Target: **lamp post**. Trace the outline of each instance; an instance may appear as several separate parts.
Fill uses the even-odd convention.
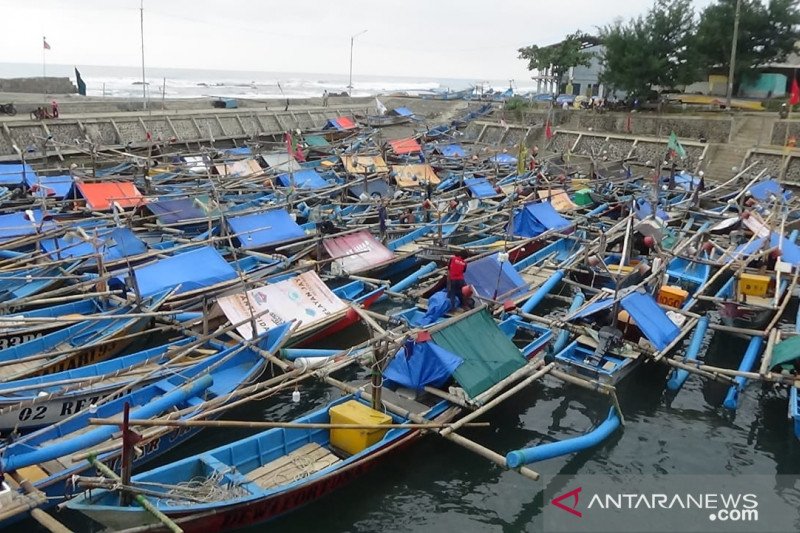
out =
[[[737,0],[735,11],[732,44],[729,69],[727,90],[726,97],[726,107],[729,112],[731,108],[734,79],[734,73],[738,39],[738,33],[740,17],[741,4],[741,0]]]
[[[351,36],[350,43],[350,51],[349,74],[349,83],[347,87],[348,89],[348,95],[352,97],[352,91],[353,87],[352,82],[353,60],[353,53],[354,39],[359,36],[362,35],[369,30],[364,30]]]

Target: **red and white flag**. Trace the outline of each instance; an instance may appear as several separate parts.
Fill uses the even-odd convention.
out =
[[[43,49],[48,50],[52,49],[46,40],[46,37],[43,36]]]
[[[546,139],[549,140],[553,137],[553,134],[550,121],[548,120],[547,119],[545,126],[545,131],[544,131]]]

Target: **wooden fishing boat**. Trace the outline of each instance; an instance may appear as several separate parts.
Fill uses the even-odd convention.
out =
[[[134,341],[133,334],[143,331],[151,324],[153,318],[146,313],[157,311],[169,295],[168,291],[151,296],[144,305],[132,304],[121,306],[107,313],[105,317],[83,321],[54,332],[0,351],[0,383],[23,378],[59,372],[102,361],[119,353]],[[131,313],[138,313],[135,317],[126,317]]]
[[[101,313],[107,310],[100,301],[93,298],[59,305],[30,310],[23,313],[18,313],[0,316],[0,350],[19,345],[80,321],[84,315]]]
[[[8,484],[16,491],[20,491],[20,483],[25,478],[50,498],[43,506],[54,505],[67,494],[69,480],[73,476],[92,468],[87,458],[93,449],[101,462],[115,466],[120,460],[122,443],[117,426],[91,427],[87,419],[94,417],[120,417],[127,403],[131,409],[131,416],[145,419],[176,410],[181,420],[201,416],[205,409],[218,407],[231,399],[231,393],[257,379],[266,368],[266,359],[247,345],[239,344],[147,386],[109,401],[90,410],[83,410],[62,421],[21,437],[0,449],[2,471]],[[160,428],[153,432],[131,427],[143,437],[136,446],[142,452],[133,459],[133,466],[139,466],[182,443],[198,432],[199,428]],[[257,341],[261,350],[274,351],[281,343],[291,327],[287,324],[269,332],[266,336]],[[1,522],[1,528],[23,517],[18,515]]]
[[[55,423],[89,407],[128,384],[135,384],[128,390],[136,390],[163,378],[167,375],[197,363],[199,359],[212,355],[228,348],[220,343],[209,341],[197,346],[184,347],[195,340],[193,336],[132,354],[62,372],[8,382],[0,384],[0,433],[27,431]],[[172,361],[180,355],[180,362]]]
[[[408,116],[396,115],[371,115],[355,114],[354,117],[359,124],[374,127],[381,127],[392,126],[410,123],[412,119]]]

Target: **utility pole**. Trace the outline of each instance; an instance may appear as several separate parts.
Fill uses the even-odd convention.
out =
[[[364,30],[351,36],[350,43],[350,51],[349,74],[348,96],[352,96],[352,92],[353,86],[352,82],[353,60],[353,53],[354,41],[355,37],[362,35],[369,30]]]
[[[140,23],[141,45],[141,53],[142,75],[143,106],[143,110],[147,110],[147,97],[146,93],[147,89],[146,81],[145,68],[144,41],[144,29],[143,6],[143,0],[140,0]]]
[[[734,73],[738,40],[738,34],[741,5],[741,0],[737,0],[735,11],[734,23],[730,61],[728,77],[728,81],[726,99],[726,107],[728,111],[730,111],[734,82]]]

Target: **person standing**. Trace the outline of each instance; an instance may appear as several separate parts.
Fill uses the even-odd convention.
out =
[[[52,111],[52,117],[55,118],[59,118],[59,108],[58,104],[56,100],[53,100],[51,105]]]
[[[328,107],[328,104],[329,94],[327,90],[324,90],[322,99],[322,103],[323,107]]]
[[[448,264],[448,268],[447,287],[451,305],[451,309],[455,309],[456,305],[456,299],[463,303],[463,297],[462,293],[463,289],[466,285],[465,278],[465,273],[467,268],[466,257],[466,252],[459,251],[451,257]]]

